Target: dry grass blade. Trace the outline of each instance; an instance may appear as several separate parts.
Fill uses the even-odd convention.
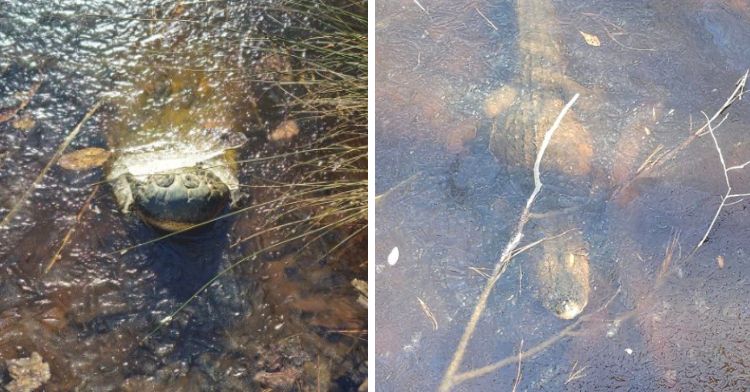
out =
[[[720,108],[707,120],[706,124],[692,133],[678,146],[655,157],[647,160],[649,164],[643,164],[635,174],[626,182],[618,186],[612,194],[612,199],[615,199],[619,193],[633,184],[637,178],[650,172],[661,165],[669,161],[689,146],[694,141],[698,138],[708,133],[709,124],[712,124],[730,108],[736,101],[741,99],[745,92],[748,77],[750,70],[748,70],[736,83],[733,91]]]
[[[577,369],[578,363],[576,360],[570,372],[568,377],[565,382],[565,386],[571,382],[584,377],[586,375],[583,373],[587,368],[589,366],[584,366],[581,368]]]
[[[417,297],[417,299],[419,303],[421,308],[430,321],[432,322],[433,326],[433,330],[438,330],[438,324],[437,320],[432,312],[429,307],[421,298]]]
[[[99,185],[95,185],[87,198],[84,202],[76,217],[75,221],[72,227],[68,230],[56,252],[51,258],[44,270],[45,274],[49,272],[54,265],[61,257],[62,251],[66,247],[77,227],[81,222],[83,215],[90,205],[99,188]]]
[[[29,90],[21,94],[20,95],[21,99],[19,104],[14,107],[10,108],[0,111],[0,123],[5,122],[15,117],[17,113],[23,110],[30,102],[37,92],[43,82],[46,76],[42,74],[39,80],[32,85]]]

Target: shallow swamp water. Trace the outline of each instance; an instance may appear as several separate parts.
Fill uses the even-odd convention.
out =
[[[0,231],[0,389],[12,381],[9,369],[18,359],[41,356],[51,375],[42,388],[47,391],[137,390],[141,391],[356,390],[367,378],[367,309],[357,282],[366,279],[366,206],[360,199],[346,199],[348,209],[337,216],[338,187],[309,188],[317,184],[359,184],[365,179],[366,155],[320,155],[327,143],[342,145],[340,138],[355,142],[353,150],[367,149],[338,122],[317,116],[296,106],[313,82],[304,67],[317,53],[309,35],[321,28],[306,2],[162,1],[103,1],[87,2],[3,1],[0,5],[0,214],[3,220]],[[102,166],[70,171],[56,164],[58,149],[70,142],[64,153],[91,147],[107,148],[114,125],[135,130],[146,126],[170,132],[171,128],[227,127],[246,136],[248,142],[235,151],[241,195],[231,215],[196,230],[168,237],[132,216],[119,211]],[[366,3],[347,10],[366,15]]]
[[[520,15],[515,1],[471,2],[392,0],[378,2],[376,12],[376,329],[376,374],[378,390],[616,390],[746,390],[750,384],[748,278],[750,267],[746,198],[729,197],[703,241],[730,183],[733,195],[749,192],[745,167],[723,171],[719,150],[728,168],[742,165],[750,159],[747,131],[750,117],[747,100],[737,100],[712,122],[717,144],[706,130],[693,135],[722,107],[750,66],[750,6],[744,1],[722,0],[600,2],[551,0],[553,14]],[[565,102],[580,94],[571,111],[590,136],[591,166],[600,179],[587,201],[575,204],[566,199],[565,178],[551,172],[549,159],[541,161],[542,190],[531,211],[539,217],[560,213],[578,220],[589,246],[590,288],[588,305],[575,320],[560,320],[542,306],[536,296],[531,252],[514,257],[493,288],[449,383],[444,382],[479,299],[506,244],[510,241],[532,188],[532,170],[515,171],[495,159],[489,147],[496,122],[491,104],[499,89],[523,79],[528,67],[522,40],[528,21],[552,32],[568,80],[575,86],[561,95]],[[543,219],[532,218],[525,227],[521,246],[543,238]],[[519,88],[557,89],[543,83]]]

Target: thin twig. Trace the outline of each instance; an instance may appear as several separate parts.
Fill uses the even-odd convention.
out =
[[[641,169],[625,183],[616,188],[612,195],[613,200],[623,190],[632,185],[636,179],[664,163],[669,161],[686,148],[695,140],[707,133],[708,124],[711,124],[729,108],[735,101],[740,100],[744,94],[750,69],[737,81],[733,91],[723,104],[708,121],[706,124],[692,133],[679,145],[675,148],[662,154],[649,165]],[[691,130],[692,128],[692,116],[691,118]]]
[[[748,165],[749,163],[750,165],[750,161],[748,161],[740,165],[737,165],[727,168],[726,171],[742,169]]]
[[[488,280],[479,298],[451,361],[443,377],[439,391],[449,391],[456,382],[455,378],[469,342],[487,303],[490,293],[512,259],[512,255],[523,237],[523,230],[528,221],[531,208],[542,187],[540,168],[542,159],[554,133],[559,126],[563,118],[578,98],[578,93],[565,105],[551,126],[546,132],[537,154],[533,172],[535,186],[520,216],[515,233],[507,244],[493,270],[492,278]]]
[[[497,370],[510,365],[518,361],[518,357],[525,359],[530,359],[543,352],[559,341],[567,337],[575,336],[575,329],[585,321],[602,311],[606,309],[619,294],[621,289],[619,287],[614,294],[599,308],[593,312],[581,317],[577,320],[546,340],[527,350],[522,352],[518,355],[509,356],[492,364],[479,368],[477,368],[461,373],[455,375],[453,381],[454,386],[462,382],[491,373]]]
[[[77,135],[83,126],[93,115],[99,108],[103,101],[99,101],[94,104],[70,133],[66,137],[50,160],[45,166],[37,177],[16,202],[0,223],[0,229],[6,228],[25,202],[34,189],[39,185],[47,172],[59,159],[68,146]]]
[[[723,153],[720,147],[710,120],[706,114],[702,112],[707,121],[708,134],[709,133],[713,141],[718,154],[719,160],[722,166],[724,176],[727,188],[725,194],[722,198],[721,202],[707,230],[701,240],[695,248],[694,251],[701,247],[707,239],[716,222],[721,211],[724,207],[728,198],[732,197],[732,187],[729,179],[727,166],[723,156]],[[725,116],[721,123],[725,120],[727,116]]]
[[[560,340],[571,335],[571,334],[580,324],[583,318],[580,318],[553,336],[530,349],[519,353],[518,356],[514,355],[505,358],[489,365],[454,375],[453,382],[453,386],[462,382],[491,373],[499,369],[512,364],[520,359],[528,359],[537,355],[553,345]]]
[[[18,112],[23,110],[30,102],[36,94],[38,90],[43,82],[46,76],[42,73],[40,79],[32,85],[29,90],[21,94],[20,103],[14,107],[13,107],[0,111],[0,123],[7,121],[15,117]]]
[[[488,18],[476,7],[474,7],[476,11],[495,31],[498,31],[498,29],[494,23]]]
[[[646,170],[653,166],[660,159],[656,155],[663,149],[663,145],[659,144],[654,150],[644,161],[639,167],[636,171],[636,175],[644,170]]]
[[[515,257],[524,252],[532,248],[541,243],[546,241],[555,239],[564,236],[570,232],[575,229],[569,229],[559,234],[552,236],[544,237],[529,244],[528,244],[521,248],[516,250],[512,253],[511,258]]]
[[[427,10],[420,4],[418,0],[413,0],[413,1],[420,9],[426,13],[427,13]]]
[[[490,279],[491,277],[490,275],[483,271],[478,268],[474,267],[469,267],[469,270],[471,270],[483,277],[487,279]]]

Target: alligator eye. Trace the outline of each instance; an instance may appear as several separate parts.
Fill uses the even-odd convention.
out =
[[[196,188],[200,185],[200,181],[198,177],[196,175],[192,174],[184,174],[182,180],[184,186],[189,189]]]
[[[157,174],[152,176],[152,179],[155,184],[160,187],[169,187],[174,181],[174,175],[172,174]]]

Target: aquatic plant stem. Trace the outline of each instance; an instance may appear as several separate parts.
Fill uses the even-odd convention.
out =
[[[491,276],[480,295],[455,352],[442,380],[439,390],[442,392],[449,391],[455,383],[455,377],[466,351],[468,345],[486,305],[493,288],[508,266],[516,249],[524,235],[523,230],[530,217],[530,211],[543,185],[541,179],[540,165],[547,148],[555,132],[559,127],[563,118],[580,96],[577,92],[572,99],[565,105],[551,126],[546,132],[537,154],[533,170],[534,188],[528,199],[517,224],[515,233],[507,244],[494,268]]]
[[[101,105],[104,102],[100,100],[93,105],[70,133],[67,135],[50,160],[45,166],[37,177],[16,202],[0,223],[0,229],[7,228],[9,224],[25,202],[31,193],[41,182],[48,171],[60,158],[65,150],[80,131],[83,125],[91,118]]]

